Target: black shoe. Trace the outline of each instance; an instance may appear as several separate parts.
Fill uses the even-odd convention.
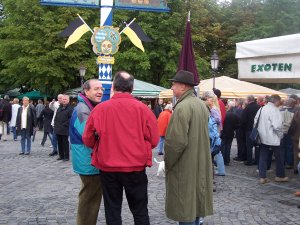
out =
[[[298,170],[294,170],[294,174],[298,174]]]
[[[64,162],[65,160],[65,162],[70,160],[68,159],[63,159]]]
[[[57,160],[64,160],[62,158],[58,157]]]
[[[252,162],[247,161],[243,163],[245,164],[243,165],[250,166],[254,165],[254,163]]]
[[[158,155],[165,155],[161,152],[159,152]]]
[[[49,154],[49,156],[53,156],[59,154],[57,152],[53,152]]]
[[[25,155],[30,155],[30,152],[26,152]]]
[[[18,154],[20,155],[24,155],[24,153],[22,152],[20,153]]]

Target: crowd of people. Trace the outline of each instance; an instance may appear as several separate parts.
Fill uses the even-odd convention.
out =
[[[122,224],[121,210],[124,191],[136,225],[149,225],[148,202],[148,181],[145,167],[152,167],[152,150],[157,147],[158,155],[164,156],[166,189],[166,216],[182,225],[202,225],[202,218],[213,214],[213,192],[216,188],[213,176],[226,176],[225,168],[231,164],[231,148],[234,137],[236,138],[238,151],[233,160],[243,161],[246,166],[257,165],[260,185],[269,182],[265,172],[270,169],[274,154],[276,165],[276,182],[287,182],[288,178],[285,174],[285,169],[294,169],[294,173],[298,173],[299,154],[300,118],[299,97],[292,95],[283,101],[278,95],[267,96],[255,99],[251,94],[245,99],[229,100],[225,103],[221,98],[221,91],[217,89],[203,93],[200,99],[195,94],[193,73],[181,70],[171,80],[173,93],[177,100],[174,104],[159,100],[152,110],[146,105],[132,96],[134,77],[125,71],[117,72],[114,77],[110,100],[100,103],[104,90],[100,81],[96,79],[86,80],[77,98],[78,103],[75,108],[71,107],[69,96],[60,94],[51,102],[39,100],[37,105],[33,106],[28,97],[23,97],[21,106],[17,98],[10,102],[9,96],[4,96],[0,103],[0,134],[3,141],[7,141],[7,134],[10,128],[15,142],[21,135],[21,144],[20,155],[29,155],[31,151],[31,142],[36,130],[43,130],[44,134],[40,145],[44,146],[48,137],[51,143],[52,152],[48,155],[52,157],[58,155],[57,160],[70,161],[70,152],[74,172],[79,175],[82,185],[78,196],[77,225],[96,225],[102,197],[104,202],[106,223],[110,225]],[[259,139],[252,139],[254,126],[258,131]],[[294,194],[300,197],[300,191]]]

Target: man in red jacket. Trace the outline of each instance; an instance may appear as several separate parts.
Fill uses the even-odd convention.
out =
[[[126,72],[122,71],[116,73],[113,83],[112,88],[113,95],[111,99],[96,106],[88,118],[83,136],[83,141],[86,146],[93,148],[92,165],[101,170],[101,178],[105,210],[106,223],[109,225],[122,225],[121,213],[123,193],[124,188],[129,207],[134,216],[134,225],[150,225],[147,204],[148,206],[148,198],[147,189],[148,181],[145,169],[148,166],[152,166],[152,149],[158,144],[159,136],[156,118],[150,109],[144,104],[133,97],[130,93],[133,91],[134,77]]]

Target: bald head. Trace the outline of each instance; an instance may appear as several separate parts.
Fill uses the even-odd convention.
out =
[[[134,77],[132,75],[125,71],[120,71],[115,74],[113,82],[113,90],[116,92],[127,92],[131,93],[133,90],[134,81]]]

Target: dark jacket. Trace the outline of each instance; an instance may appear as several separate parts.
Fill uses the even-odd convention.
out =
[[[254,119],[258,110],[260,109],[260,106],[255,102],[251,102],[253,103],[248,104],[244,110],[243,111],[241,117],[241,126],[244,130],[245,132],[250,131],[251,131],[253,127]]]
[[[153,113],[155,114],[156,118],[158,118],[160,114],[163,110],[163,107],[161,105],[157,104],[154,106]]]
[[[47,133],[52,133],[53,129],[51,125],[52,120],[54,113],[47,105],[41,112],[39,118],[43,118],[44,132]]]
[[[35,108],[30,105],[28,106],[27,119],[26,131],[30,133],[30,135],[33,135],[33,129],[36,127],[37,121]],[[18,133],[21,131],[22,117],[21,117],[23,110],[23,106],[21,107],[19,107],[17,115],[16,124],[17,129]]]
[[[71,116],[72,118],[73,107],[69,104],[65,106],[64,106],[61,104],[58,109],[56,113],[56,115],[54,119],[54,130],[56,134],[61,135],[69,136],[69,127]]]
[[[234,135],[234,131],[238,128],[239,123],[239,119],[237,115],[232,111],[227,111],[226,116],[224,122],[223,130],[221,132],[221,138],[224,139],[233,139]]]
[[[0,121],[2,121],[6,123],[7,123],[11,120],[12,112],[12,107],[11,105],[7,100],[3,99],[0,103],[2,105],[1,107],[3,111],[3,115],[1,119],[0,117]]]

